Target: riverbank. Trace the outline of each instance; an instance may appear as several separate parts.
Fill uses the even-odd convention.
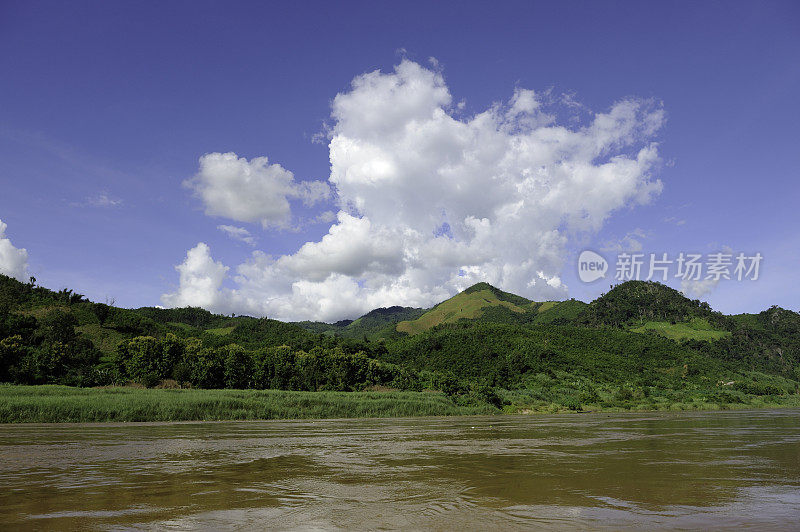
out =
[[[595,383],[593,387],[594,396],[588,399],[568,390],[556,388],[534,388],[500,391],[504,412],[514,414],[551,414],[573,412],[590,413],[594,412],[611,413],[635,412],[761,410],[779,408],[800,408],[800,393],[790,393],[767,395],[748,394],[737,390],[722,390],[718,387],[665,389],[650,387],[623,388]]]
[[[35,386],[1,385],[0,390],[0,423],[107,422],[249,420],[437,416],[489,414],[498,412],[489,405],[477,406],[457,406],[444,394],[432,392],[382,391],[354,392],[314,392],[263,390],[148,389],[127,387],[83,388],[49,385]]]
[[[0,385],[0,423],[129,422],[208,421],[241,420],[369,418],[476,415],[502,413],[488,404],[457,405],[443,393],[400,391],[326,392],[263,390],[150,389],[130,387],[81,388],[51,385],[32,386],[16,385]],[[766,396],[741,395],[735,403],[711,402],[706,396],[674,392],[664,396],[651,397],[646,401],[623,401],[575,406],[564,402],[534,401],[524,391],[503,391],[504,406],[502,412],[508,414],[550,414],[559,413],[736,410],[800,407],[800,395]]]

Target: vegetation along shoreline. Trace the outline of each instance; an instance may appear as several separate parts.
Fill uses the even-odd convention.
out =
[[[89,301],[69,290],[55,291],[0,275],[0,384],[0,422],[154,421],[374,417],[524,413],[711,410],[800,406],[800,314],[774,306],[758,314],[725,315],[660,283],[633,281],[619,284],[589,304],[577,300],[534,302],[481,282],[429,309],[394,307],[376,309],[355,320],[333,323],[307,322],[287,323],[265,318],[217,315],[198,308],[121,308]]]
[[[0,389],[0,423],[189,422],[367,418],[443,417],[479,415],[593,413],[704,411],[766,409],[800,407],[800,396],[752,396],[743,398],[746,402],[721,404],[693,401],[661,404],[654,408],[649,405],[606,407],[588,405],[576,411],[555,402],[529,408],[507,405],[502,408],[485,405],[459,406],[441,392],[380,391],[358,392],[309,392],[266,390],[190,390],[144,389],[131,387],[81,388],[52,385],[35,386],[3,385]]]

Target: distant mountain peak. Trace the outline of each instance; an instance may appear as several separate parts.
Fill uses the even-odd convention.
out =
[[[529,304],[533,301],[518,295],[504,291],[486,282],[479,282],[462,291],[459,295],[471,294],[472,293],[484,291],[488,291],[495,295],[499,300],[511,303],[515,305],[524,305]]]
[[[506,312],[522,314],[526,312],[532,302],[525,298],[511,293],[505,292],[484,281],[473,285],[452,297],[436,305],[418,318],[414,320],[403,321],[397,324],[396,331],[415,334],[443,323],[453,323],[463,319],[472,320],[481,317],[486,309],[501,308]]]
[[[461,293],[470,293],[483,290],[499,291],[499,289],[490,284],[486,282],[479,282],[462,291]]]

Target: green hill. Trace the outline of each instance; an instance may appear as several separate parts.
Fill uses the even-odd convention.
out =
[[[378,308],[360,317],[346,327],[348,334],[372,336],[377,334],[383,336],[390,335],[397,323],[409,320],[417,319],[425,313],[426,309],[396,306],[385,308]]]
[[[504,292],[486,283],[479,283],[470,287],[453,297],[435,306],[415,320],[403,321],[397,324],[396,331],[413,335],[445,323],[454,323],[462,319],[474,320],[482,316],[487,307],[502,307],[513,313],[521,314],[529,311],[528,307],[532,302],[519,296]]]
[[[395,332],[395,327],[398,322],[415,319],[425,313],[427,309],[397,306],[377,308],[354,320],[345,320],[331,324],[319,322],[304,321],[296,323],[306,330],[320,334],[337,335],[348,338],[361,338],[366,337],[372,339],[394,336]]]
[[[760,313],[726,316],[659,283],[626,282],[593,301],[534,302],[481,282],[430,309],[399,307],[378,308],[355,320],[328,324],[312,322],[290,323],[264,318],[219,315],[200,309],[120,308],[90,301],[70,290],[55,291],[0,275],[0,381],[18,384],[64,384],[76,386],[106,386],[134,382],[148,387],[168,384],[201,388],[242,388],[323,391],[351,391],[368,389],[441,390],[460,406],[479,404],[506,410],[640,408],[700,408],[706,405],[767,405],[800,404],[800,314],[775,306]]]
[[[730,336],[734,322],[731,318],[713,311],[707,303],[689,299],[676,290],[657,282],[630,281],[613,287],[610,291],[589,304],[575,318],[576,322],[593,327],[611,327],[628,329],[634,332],[645,333],[651,332],[675,340],[716,340]]]
[[[575,320],[586,304],[575,300],[560,302],[554,301],[534,302],[523,297],[500,290],[487,283],[477,283],[453,297],[435,306],[416,319],[398,323],[396,328],[398,332],[414,335],[440,325],[465,320],[477,323],[529,324],[540,323],[567,323]]]
[[[583,323],[593,326],[608,326],[619,327],[651,321],[685,322],[695,318],[707,319],[712,325],[725,325],[725,319],[721,314],[713,312],[707,303],[687,298],[679,291],[657,282],[629,281],[615,286],[608,292],[590,303],[581,316]]]
[[[312,333],[358,339],[366,337],[371,340],[396,338],[408,334],[414,335],[444,323],[453,323],[464,320],[480,323],[528,324],[535,323],[566,323],[574,321],[587,304],[576,300],[535,302],[514,294],[503,291],[483,281],[471,286],[455,296],[428,309],[396,306],[376,309],[352,321],[344,320],[333,324],[309,321],[297,322],[298,326]]]

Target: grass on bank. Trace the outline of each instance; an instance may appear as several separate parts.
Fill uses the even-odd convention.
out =
[[[34,386],[0,385],[0,423],[103,422],[253,420],[313,418],[394,417],[468,415],[498,413],[492,406],[458,406],[443,394],[431,392],[312,392],[265,390],[146,389],[129,387],[83,388],[50,385]]]
[[[684,383],[678,386],[662,388],[633,383],[596,383],[586,378],[559,371],[558,377],[554,378],[544,374],[538,374],[529,380],[524,388],[513,390],[499,390],[504,413],[610,412],[641,411],[730,410],[765,408],[800,407],[800,392],[795,381],[756,372],[736,375],[735,380],[726,382]]]
[[[311,392],[268,390],[149,389],[129,387],[85,388],[50,385],[36,386],[0,385],[0,423],[119,422],[250,420],[276,419],[439,416],[494,414],[501,412],[488,404],[458,405],[440,392],[383,391],[347,392]],[[663,389],[632,385],[598,385],[577,377],[555,379],[539,374],[522,390],[498,390],[504,404],[502,411],[510,414],[523,413],[595,412],[702,410],[734,410],[756,408],[800,407],[800,391],[785,382],[783,386],[756,384],[751,375],[730,386],[709,385],[705,387],[694,386],[680,389]]]

